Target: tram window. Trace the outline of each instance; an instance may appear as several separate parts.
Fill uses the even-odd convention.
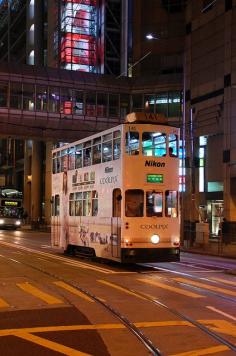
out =
[[[84,168],[85,166],[89,166],[91,165],[92,149],[91,145],[91,141],[87,141],[89,142],[84,143],[83,154],[83,164]]]
[[[68,151],[67,149],[62,151],[61,164],[61,171],[63,172],[68,170]]]
[[[76,193],[75,200],[75,216],[82,216],[82,193]]]
[[[93,146],[92,159],[93,164],[96,164],[101,163],[101,144],[96,144],[98,145]]]
[[[61,171],[61,161],[60,152],[57,153],[56,164],[56,173],[62,172]]]
[[[97,191],[92,191],[92,216],[97,216],[98,212],[98,195]]]
[[[178,140],[177,135],[173,134],[169,134],[169,139],[168,137],[169,143],[169,156],[173,157],[177,157],[178,155]]]
[[[162,192],[154,191],[147,191],[146,194],[146,216],[149,217],[153,216],[157,216],[161,217],[163,213],[163,196]]]
[[[83,192],[83,216],[91,216],[91,192],[87,191],[89,192]]]
[[[50,201],[51,205],[51,215],[54,216],[54,206],[55,208],[54,196],[52,196]],[[1,207],[0,209],[0,217],[1,215]]]
[[[158,157],[165,156],[166,154],[166,135],[165,133],[157,132],[144,132],[142,136],[142,151],[144,156],[153,156]]]
[[[132,189],[125,191],[125,215],[128,217],[142,217],[143,215],[144,198],[144,194],[143,190],[137,189],[130,190]]]
[[[56,166],[57,160],[56,159],[56,155],[57,154],[53,153],[53,160],[52,164],[53,162],[52,167],[53,174],[57,173],[56,172]]]
[[[69,168],[68,166],[69,170],[71,170],[75,169],[75,147],[70,147],[69,150],[69,158],[68,156],[69,162],[68,161]]]
[[[82,145],[77,145],[75,149],[75,168],[81,168],[82,166]]]
[[[112,159],[112,141],[107,142],[103,143],[102,148],[102,162],[104,162],[111,161]]]
[[[173,191],[167,190],[165,193],[165,215],[168,217],[172,217],[174,218],[178,216],[178,193],[177,191]]]
[[[138,155],[139,153],[139,134],[140,133],[136,132],[128,131],[130,132],[126,132],[126,153],[128,153],[130,155]]]
[[[55,195],[55,216],[59,216],[60,214],[60,197],[59,195]]]
[[[113,144],[113,159],[116,160],[120,158],[121,148],[121,143],[120,138],[116,138],[118,139],[114,139]]]
[[[69,214],[70,216],[74,216],[75,214],[75,206],[74,193],[71,193],[69,197]]]

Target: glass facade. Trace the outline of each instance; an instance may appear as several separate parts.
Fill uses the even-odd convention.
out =
[[[163,94],[135,94],[131,95],[127,93],[116,93],[91,90],[80,90],[72,88],[68,88],[61,86],[53,86],[40,84],[26,83],[21,83],[14,81],[0,81],[0,108],[12,108],[21,110],[57,113],[68,115],[83,116],[103,118],[124,118],[129,112],[147,112],[164,114],[168,117],[172,117],[181,118],[181,92],[168,92],[166,97],[165,102],[160,105],[157,104]],[[176,98],[168,101],[168,97]],[[150,109],[147,109],[147,102]]]

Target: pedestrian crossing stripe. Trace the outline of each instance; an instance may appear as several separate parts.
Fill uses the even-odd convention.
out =
[[[178,282],[187,284],[195,286],[201,288],[207,289],[212,291],[221,293],[232,296],[236,297],[236,291],[234,291],[227,289],[214,286],[200,282],[199,282],[192,280],[180,277],[175,278],[173,279]]]
[[[204,298],[205,296],[195,293],[179,288],[175,287],[159,282],[155,280],[149,279],[145,279],[146,278],[142,279],[138,279],[138,281],[155,286],[159,287],[163,289],[171,291],[182,295],[194,298]]]
[[[86,294],[81,292],[77,289],[69,285],[62,281],[56,281],[52,283],[56,284],[55,285],[70,292],[71,293],[76,295],[89,302],[94,302],[94,300],[86,295]]]
[[[65,303],[61,300],[49,294],[42,291],[36,287],[27,282],[23,283],[17,283],[17,286],[21,289],[30,294],[42,300],[48,304],[52,305],[53,304],[61,304]]]

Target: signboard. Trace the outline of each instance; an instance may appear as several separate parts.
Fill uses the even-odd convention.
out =
[[[147,183],[163,183],[163,174],[147,174],[146,179],[147,177]]]
[[[18,201],[2,200],[1,204],[2,206],[15,207],[19,207],[21,206],[21,202],[19,201]]]

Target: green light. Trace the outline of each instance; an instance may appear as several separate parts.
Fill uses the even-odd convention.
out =
[[[147,174],[147,182],[150,183],[163,183],[163,174]]]

